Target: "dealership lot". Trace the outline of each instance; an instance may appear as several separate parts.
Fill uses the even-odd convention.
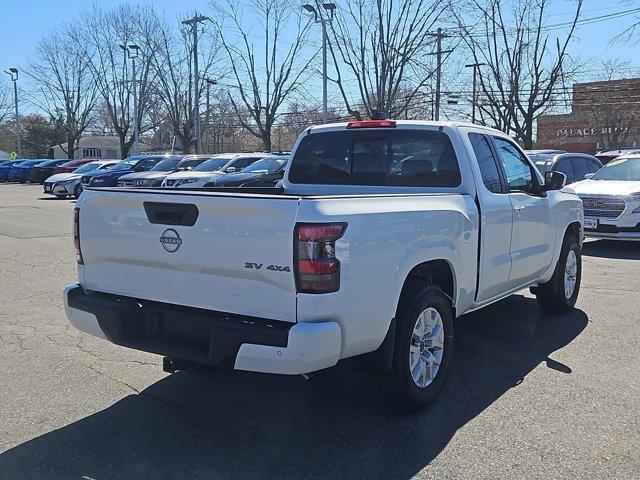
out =
[[[244,373],[188,372],[167,375],[161,372],[161,358],[111,345],[78,332],[68,325],[61,306],[61,288],[75,281],[75,262],[70,234],[72,201],[43,198],[40,185],[0,185],[0,373],[0,478],[412,478],[640,478],[640,327],[640,244],[589,242],[585,243],[582,291],[575,311],[566,316],[542,315],[530,293],[515,295],[484,310],[456,321],[456,353],[448,384],[437,402],[422,414],[404,417],[389,413],[375,395],[366,377],[343,365],[308,382],[299,377],[278,377]]]

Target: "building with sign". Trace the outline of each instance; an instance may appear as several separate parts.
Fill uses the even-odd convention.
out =
[[[640,78],[574,84],[572,94],[572,113],[553,115],[544,115],[538,118],[536,149],[561,149],[573,152],[595,153],[596,151],[640,147]]]

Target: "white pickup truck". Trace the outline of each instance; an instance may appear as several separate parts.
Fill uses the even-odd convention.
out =
[[[74,235],[80,282],[64,289],[64,304],[69,321],[81,330],[123,346],[164,355],[166,371],[198,364],[229,365],[239,370],[280,374],[306,374],[334,366],[342,359],[360,356],[361,364],[383,378],[379,384],[395,407],[415,411],[433,399],[442,387],[453,354],[454,318],[494,302],[530,286],[544,311],[565,312],[574,307],[580,286],[583,207],[577,195],[563,189],[564,175],[553,171],[542,177],[510,137],[491,129],[464,124],[383,120],[323,125],[307,129],[298,139],[281,189],[153,189],[87,188],[75,208]]]

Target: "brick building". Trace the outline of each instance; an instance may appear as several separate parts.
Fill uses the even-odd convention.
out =
[[[595,153],[596,151],[632,147],[640,147],[640,78],[574,84],[572,94],[572,113],[555,115],[544,115],[538,118],[536,148],[544,149],[548,148],[561,149],[573,152]]]

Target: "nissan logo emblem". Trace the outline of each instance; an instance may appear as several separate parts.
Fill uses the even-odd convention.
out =
[[[160,237],[160,242],[165,250],[170,253],[175,253],[180,247],[182,243],[182,240],[177,231],[173,229],[166,229]]]

